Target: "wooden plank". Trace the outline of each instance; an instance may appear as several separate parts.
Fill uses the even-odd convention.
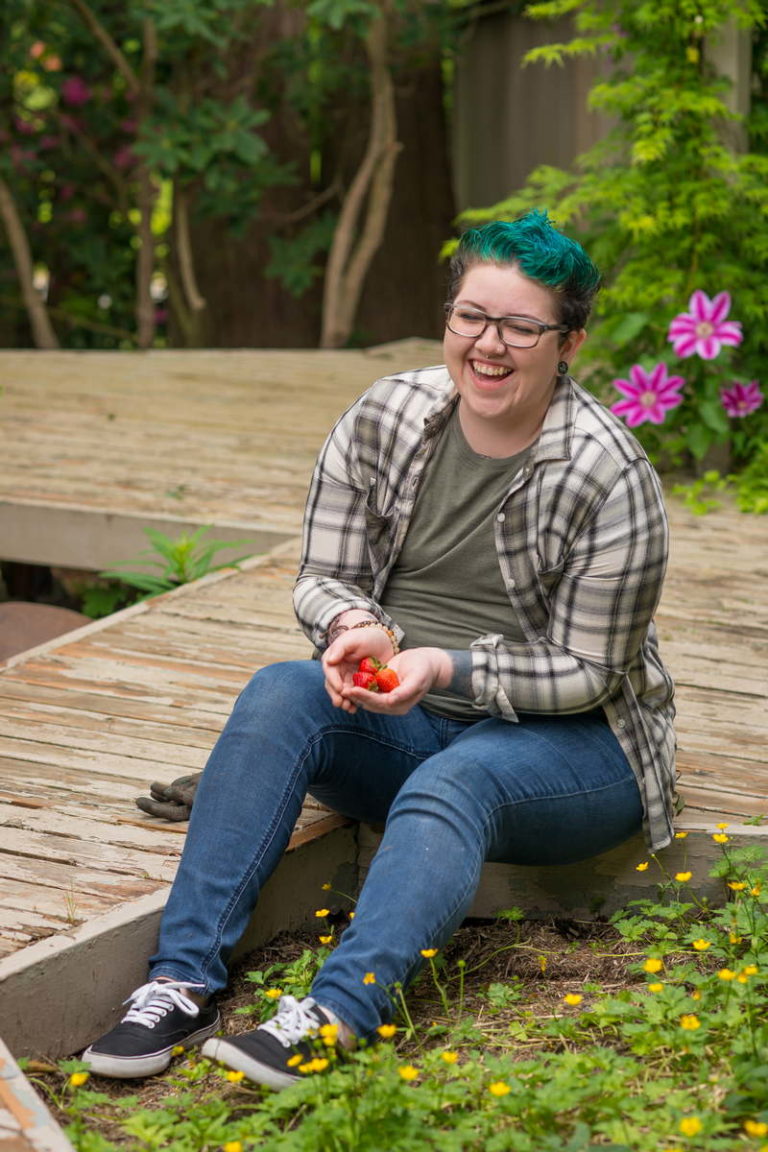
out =
[[[0,1149],[4,1152],[75,1152],[72,1145],[52,1116],[20,1068],[6,1044],[0,1038]]]

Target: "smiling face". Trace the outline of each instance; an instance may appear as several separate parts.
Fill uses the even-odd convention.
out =
[[[510,348],[503,343],[495,326],[490,323],[478,338],[458,336],[446,328],[443,347],[446,366],[460,396],[459,416],[465,437],[475,451],[494,456],[511,455],[525,447],[536,437],[551,400],[556,380],[558,362],[562,359],[569,361],[586,337],[584,330],[563,335],[553,331],[544,332],[536,347],[527,349]],[[512,264],[479,263],[469,267],[453,302],[477,309],[491,316],[518,316],[548,324],[560,324],[555,293],[545,286],[525,276]]]

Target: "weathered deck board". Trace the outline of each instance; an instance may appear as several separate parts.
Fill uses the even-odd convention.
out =
[[[187,525],[216,524],[218,538],[248,537],[255,549],[267,548],[299,532],[306,489],[314,458],[332,421],[379,375],[440,360],[439,343],[412,339],[367,351],[236,351],[150,352],[141,354],[0,352],[0,536],[3,559],[100,569],[134,557],[147,543],[140,529],[149,523],[172,535]]]

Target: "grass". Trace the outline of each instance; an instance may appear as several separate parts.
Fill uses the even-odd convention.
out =
[[[376,1152],[421,1149],[475,1152],[572,1152],[596,1148],[620,1152],[768,1152],[768,865],[757,848],[734,848],[721,829],[722,859],[714,869],[728,898],[719,908],[706,905],[689,889],[685,873],[662,878],[657,899],[638,902],[608,924],[526,923],[514,911],[498,922],[463,927],[443,954],[428,957],[421,978],[402,1001],[394,1034],[342,1061],[319,1039],[317,1070],[281,1094],[261,1089],[195,1055],[180,1057],[166,1075],[135,1085],[84,1078],[77,1062],[63,1062],[54,1070],[28,1069],[56,1106],[77,1152],[172,1150],[176,1152],[247,1152],[255,1148],[289,1152]],[[302,995],[328,949],[313,937],[282,939],[251,957],[235,976],[223,1007],[228,1032],[244,1031],[272,1012],[279,991]]]

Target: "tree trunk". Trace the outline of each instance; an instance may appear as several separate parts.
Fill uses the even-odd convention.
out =
[[[137,167],[139,221],[137,231],[139,243],[136,267],[136,298],[137,344],[140,349],[149,349],[153,344],[155,332],[155,307],[151,292],[153,275],[155,267],[155,243],[152,228],[152,219],[157,193],[149,167],[142,161]],[[140,87],[137,102],[137,118],[140,124],[148,116],[152,108],[155,70],[158,50],[155,26],[151,18],[144,21],[143,46]]]
[[[11,191],[5,181],[0,177],[0,214],[6,230],[22,295],[34,341],[35,347],[42,350],[57,350],[60,345],[51,323],[44,303],[34,286],[34,269],[28,240]]]
[[[383,238],[392,196],[396,158],[398,150],[394,88],[389,67],[387,16],[383,10],[372,20],[365,42],[371,77],[371,111],[368,143],[364,157],[344,199],[326,268],[324,289],[321,348],[341,347],[346,344],[352,331],[365,277]],[[358,223],[364,211],[364,222],[361,231]]]

